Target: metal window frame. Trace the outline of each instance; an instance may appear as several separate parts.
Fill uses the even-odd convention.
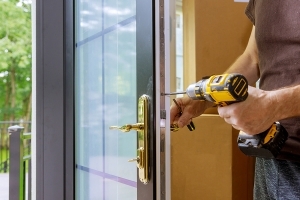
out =
[[[139,97],[147,92],[151,99],[150,104],[152,104],[150,109],[151,114],[150,121],[149,148],[150,152],[149,154],[150,162],[149,164],[150,168],[150,179],[149,183],[145,185],[138,180],[137,183],[137,200],[151,200],[156,199],[157,189],[156,185],[159,184],[156,175],[158,172],[156,168],[157,157],[156,152],[156,144],[157,131],[155,128],[155,120],[159,117],[155,109],[157,103],[156,100],[156,93],[155,89],[156,85],[155,62],[155,27],[154,23],[155,17],[155,0],[150,0],[144,1],[136,0],[136,37],[137,67],[137,71],[139,71],[137,78],[137,97]]]
[[[74,110],[73,95],[73,37],[66,37],[73,34],[74,21],[73,16],[73,0],[37,0],[33,2],[33,38],[33,92],[34,90],[33,117],[34,130],[33,137],[34,140],[33,145],[33,180],[32,195],[33,199],[41,199],[46,200],[61,199],[68,200],[74,199],[74,157],[73,114]]]

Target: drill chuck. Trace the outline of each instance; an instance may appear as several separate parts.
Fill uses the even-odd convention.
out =
[[[204,100],[206,99],[202,99],[196,96],[195,87],[196,89],[196,83],[194,84],[189,85],[186,91],[186,93],[191,99],[196,100]]]

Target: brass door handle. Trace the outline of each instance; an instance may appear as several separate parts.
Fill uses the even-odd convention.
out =
[[[146,95],[143,95],[139,98],[138,103],[138,123],[132,124],[126,124],[122,126],[110,126],[109,129],[114,130],[119,130],[123,132],[128,132],[132,130],[137,131],[137,143],[138,147],[137,152],[137,157],[129,160],[129,162],[136,162],[139,173],[139,178],[142,183],[146,184],[148,183],[150,178],[149,173],[149,139],[149,134],[150,108],[150,97]]]
[[[142,123],[137,123],[135,124],[127,124],[119,127],[117,126],[110,126],[109,129],[113,130],[117,129],[123,132],[128,132],[132,130],[140,131],[144,130],[144,124]]]

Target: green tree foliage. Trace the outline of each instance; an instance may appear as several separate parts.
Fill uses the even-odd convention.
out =
[[[27,4],[22,1],[10,0],[0,0],[0,79],[0,121],[30,120],[31,106],[31,70],[32,66],[31,55],[32,42],[31,20],[31,5]]]

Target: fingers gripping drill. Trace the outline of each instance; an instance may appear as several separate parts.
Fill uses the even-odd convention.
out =
[[[209,101],[214,103],[219,106],[225,106],[234,103],[240,102],[246,100],[248,96],[248,84],[247,80],[243,75],[236,73],[216,75],[205,77],[198,82],[193,84],[189,85],[186,91],[182,92],[166,93],[163,95],[187,94],[190,98],[194,100]],[[287,131],[281,126],[279,122],[275,122],[270,128],[262,133],[255,135],[250,135],[240,132],[237,140],[238,146],[243,153],[247,155],[252,156],[268,158],[276,158],[282,148],[284,144],[287,139],[288,135]]]

